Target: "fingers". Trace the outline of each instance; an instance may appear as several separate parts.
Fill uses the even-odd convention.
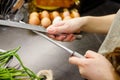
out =
[[[72,57],[69,58],[69,61],[71,64],[80,65],[82,66],[87,63],[90,59],[91,57],[91,59],[100,57],[101,55],[93,51],[89,50],[88,50],[84,56],[86,57],[84,58]]]
[[[61,22],[54,24],[50,26],[46,29],[48,33],[53,34],[63,33],[67,33],[67,32],[68,27],[67,29],[68,26],[63,24],[65,23],[61,21]]]
[[[89,50],[85,53],[85,57],[88,58],[96,58],[100,56],[100,54],[90,50]]]
[[[51,38],[59,41],[64,41],[64,42],[68,41],[72,41],[75,40],[75,36],[72,34],[61,34],[59,35],[47,35]]]
[[[74,57],[70,57],[69,60],[70,63],[73,64],[77,65],[81,65],[81,66],[85,64],[83,63],[87,60],[83,58]]]
[[[69,24],[68,24],[64,21],[60,21],[59,23],[53,24],[46,29],[49,34],[52,34],[47,36],[51,37],[50,38],[60,41],[66,41],[64,42],[71,41],[72,41],[76,39],[76,38],[72,33],[74,32],[70,31],[74,29],[71,29]]]
[[[61,41],[66,41],[64,42],[69,41],[73,41],[75,38],[76,37],[72,34],[70,34],[65,36],[68,36]]]

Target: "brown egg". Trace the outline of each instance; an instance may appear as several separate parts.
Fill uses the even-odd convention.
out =
[[[49,12],[45,10],[41,12],[41,18],[48,17],[49,19]]]
[[[58,16],[54,18],[52,22],[52,24],[55,24],[63,20],[62,19],[60,16]]]
[[[37,12],[34,12],[30,13],[29,19],[30,18],[34,16],[39,17],[39,13]]]
[[[41,25],[46,28],[51,24],[51,20],[47,17],[45,17],[41,19]]]
[[[55,17],[60,16],[59,12],[57,11],[53,11],[51,14],[51,19],[53,20]]]
[[[40,21],[39,17],[33,16],[30,18],[29,19],[29,24],[36,25],[40,25]]]
[[[62,19],[64,20],[68,20],[73,18],[71,16],[67,16]]]
[[[63,16],[63,18],[67,16],[70,16],[70,14],[69,10],[66,10],[66,8],[63,12],[62,18]]]
[[[71,14],[72,18],[80,17],[80,15],[78,11],[74,10],[70,12],[72,13]]]

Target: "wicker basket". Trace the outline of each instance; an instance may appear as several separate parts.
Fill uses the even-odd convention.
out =
[[[60,8],[70,8],[71,6],[79,4],[81,2],[78,0],[32,0],[32,2],[31,2],[33,7],[40,8],[41,9],[54,10]],[[30,6],[31,6],[31,5],[30,4]]]
[[[50,6],[59,7],[67,7],[65,8],[69,7],[74,4],[75,0],[34,0],[34,4],[37,6],[48,6],[52,7]]]

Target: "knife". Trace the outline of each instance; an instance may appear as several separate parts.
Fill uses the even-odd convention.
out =
[[[34,31],[38,31],[45,34],[47,33],[48,34],[46,30],[43,26],[33,25],[22,22],[20,22],[22,23],[8,20],[1,20],[0,18],[0,25],[5,26],[13,27],[26,29]],[[75,36],[77,40],[80,40],[83,36],[82,35],[78,33],[74,33]],[[60,34],[55,34],[58,35]]]
[[[5,26],[13,27],[26,29],[30,30],[39,31],[42,33],[47,33],[46,29],[44,27],[40,26],[27,24],[23,22],[23,23],[16,22],[8,20],[0,20],[0,25]]]
[[[36,31],[32,31],[35,33],[41,36],[52,43],[64,50],[68,52],[70,55],[71,56],[75,56],[79,58],[86,58],[81,54],[68,48],[57,42],[53,40],[44,34],[41,33]]]

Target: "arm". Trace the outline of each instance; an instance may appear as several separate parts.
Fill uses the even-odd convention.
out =
[[[86,17],[86,23],[82,28],[83,31],[88,32],[96,33],[105,34],[107,33],[113,20],[115,16],[115,14],[110,15],[98,17],[94,17],[90,16]]]
[[[47,30],[47,32],[54,35],[51,35],[50,36],[51,38],[62,41],[72,41],[76,38],[75,37],[72,33],[74,33],[78,32],[83,31],[91,33],[98,33],[105,34],[107,33],[112,22],[114,18],[115,14],[112,15],[102,16],[97,17],[89,16],[88,16],[77,18],[72,19],[64,21],[61,21],[48,27]],[[67,36],[62,34],[58,36],[53,36],[55,35],[54,34],[58,34],[60,33],[66,33],[67,35]]]

